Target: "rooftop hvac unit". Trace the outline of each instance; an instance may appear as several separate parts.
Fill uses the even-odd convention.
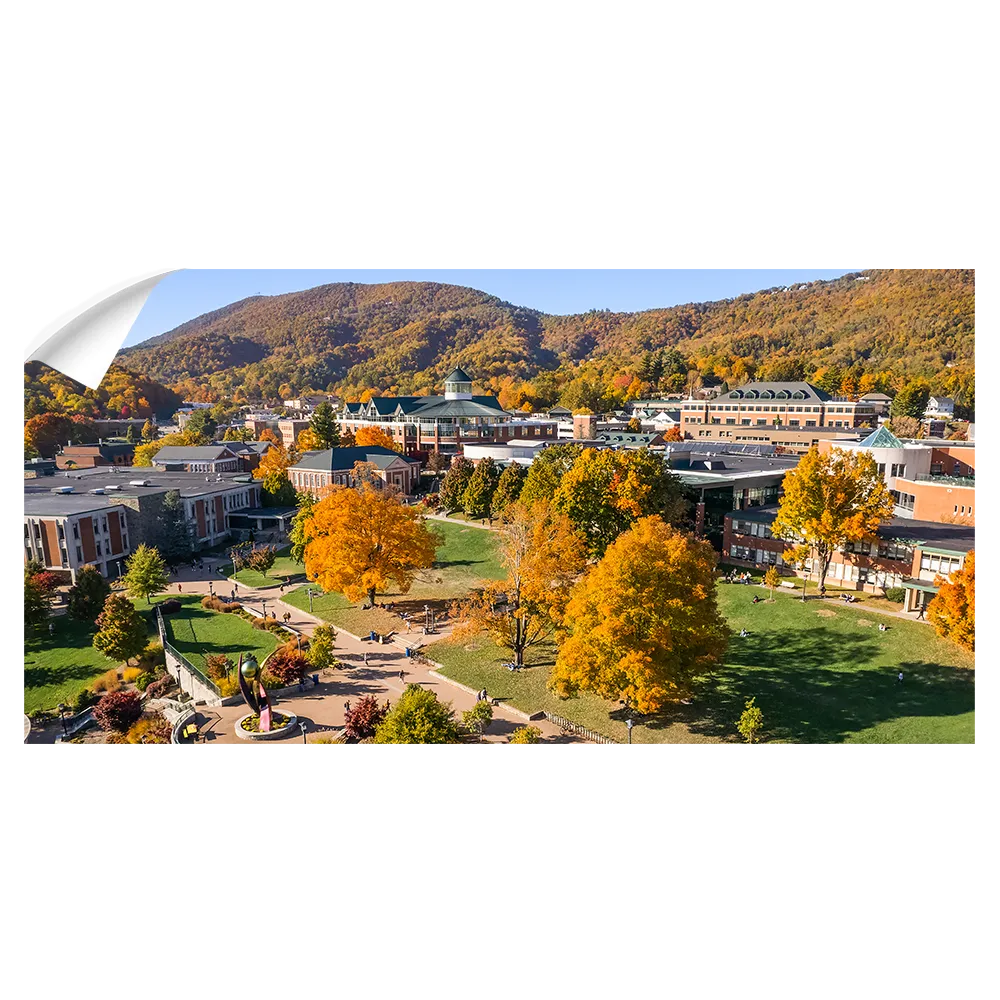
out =
[[[138,479],[136,480],[131,480],[129,483],[130,486],[137,487],[146,487],[150,485],[149,481],[144,479]]]
[[[58,487],[51,490],[53,493],[62,495],[74,493],[74,488],[71,486],[66,486],[62,487]]]
[[[102,488],[95,488],[88,491],[90,494],[99,495],[104,495],[106,491]]]

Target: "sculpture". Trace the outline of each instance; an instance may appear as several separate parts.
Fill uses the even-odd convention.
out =
[[[267,692],[261,680],[261,671],[257,661],[253,654],[248,654],[245,660],[241,653],[236,670],[241,693],[250,709],[259,718],[258,729],[262,733],[271,731],[272,713]]]

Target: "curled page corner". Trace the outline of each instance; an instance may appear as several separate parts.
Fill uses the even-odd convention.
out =
[[[99,386],[151,292],[162,279],[177,269],[147,274],[139,279],[131,278],[89,299],[77,308],[51,322],[35,337],[25,360],[41,361],[93,390]]]

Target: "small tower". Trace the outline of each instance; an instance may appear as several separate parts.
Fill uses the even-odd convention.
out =
[[[450,400],[472,400],[472,380],[459,366],[445,379],[445,399]]]

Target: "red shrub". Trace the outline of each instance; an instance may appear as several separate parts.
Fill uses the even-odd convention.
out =
[[[384,719],[389,709],[384,705],[380,706],[374,695],[361,698],[350,710],[345,711],[345,732],[348,737],[359,739],[363,739],[373,736],[377,728]]]
[[[109,693],[102,697],[93,710],[93,718],[103,730],[124,733],[142,716],[142,703],[138,693],[131,690],[117,690]]]
[[[294,643],[288,643],[274,651],[266,660],[264,666],[266,670],[280,681],[284,687],[300,682],[308,666],[308,659],[303,653],[297,650]]]
[[[43,571],[33,575],[31,579],[40,589],[47,593],[52,593],[58,586],[60,581],[58,576],[51,572]]]

